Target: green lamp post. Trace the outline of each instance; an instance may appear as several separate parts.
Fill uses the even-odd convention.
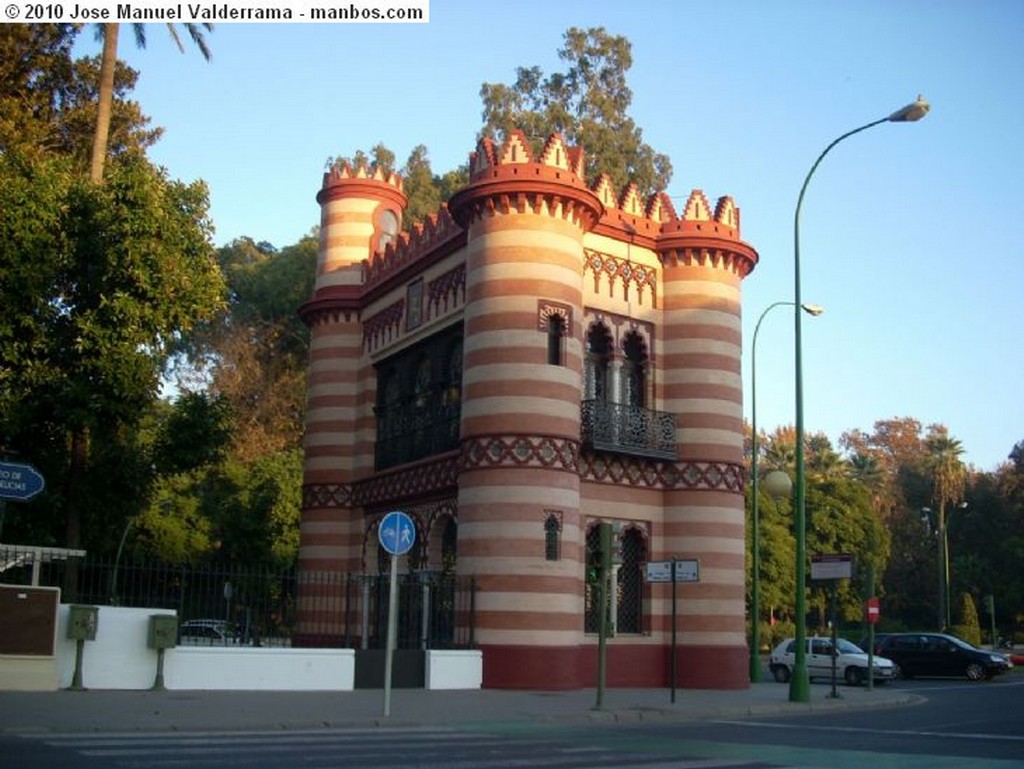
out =
[[[754,684],[761,680],[760,641],[759,625],[760,611],[760,585],[759,580],[760,560],[759,509],[759,474],[758,467],[759,455],[756,401],[756,359],[757,339],[761,324],[767,314],[775,307],[793,305],[787,301],[776,301],[768,306],[760,315],[753,331],[751,354],[751,413],[752,435],[751,464],[752,499],[752,580],[751,613],[750,680]],[[824,313],[824,308],[817,305],[805,304],[801,308],[809,314],[816,317]],[[788,487],[784,492],[769,488],[769,493],[776,497],[790,494],[791,481],[785,476]]]
[[[837,144],[856,134],[886,122],[916,122],[928,113],[930,106],[920,95],[917,100],[886,117],[875,120],[841,135],[827,146],[814,162],[801,187],[794,216],[794,281],[795,407],[796,411],[795,422],[795,514],[794,521],[796,541],[796,616],[794,668],[790,683],[789,700],[796,702],[810,702],[810,689],[806,657],[805,585],[806,581],[806,536],[803,399],[801,305],[799,230],[800,212],[805,193],[815,171],[824,158]]]

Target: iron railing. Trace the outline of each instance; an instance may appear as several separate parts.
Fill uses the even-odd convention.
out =
[[[627,454],[644,457],[673,460],[677,458],[676,429],[675,417],[673,413],[655,411],[641,407],[594,400],[586,400],[581,403],[581,438],[583,445],[593,449]]]
[[[41,562],[34,567],[27,560],[7,559],[0,567],[0,583],[26,584],[61,587],[61,602],[106,606],[170,609],[177,611],[182,644],[204,644],[362,648],[384,648],[390,576],[324,572],[243,568],[237,564],[178,565],[159,562],[115,561],[88,557]],[[426,572],[399,575],[397,649],[470,648],[475,644],[475,581],[470,577]]]

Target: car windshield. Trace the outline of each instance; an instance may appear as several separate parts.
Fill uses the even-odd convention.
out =
[[[840,637],[837,641],[837,647],[840,654],[862,654],[863,652],[860,648],[851,642]]]
[[[955,645],[963,649],[976,650],[976,647],[968,643],[957,637],[953,636],[944,636],[946,639]]]

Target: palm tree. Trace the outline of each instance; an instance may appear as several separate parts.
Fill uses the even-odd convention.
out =
[[[94,135],[90,171],[90,181],[97,185],[102,184],[105,161],[107,152],[114,91],[114,78],[116,67],[119,24],[97,25],[97,36],[103,40],[101,60],[96,129]],[[81,425],[71,430],[69,471],[66,483],[66,535],[68,547],[78,547],[81,542],[81,520],[79,504],[82,494],[81,489],[89,460],[90,450],[90,434],[87,426]],[[211,32],[214,27],[210,24],[185,24],[190,36],[206,60],[210,60],[211,54],[206,44],[201,27]],[[132,24],[137,45],[145,48],[145,24]],[[173,24],[167,24],[170,34],[180,50],[185,51]]]
[[[97,35],[103,39],[101,62],[97,119],[92,151],[90,171],[90,180],[95,184],[101,184],[108,145],[109,132],[112,109],[119,29],[119,24],[98,25]],[[213,31],[213,24],[205,23],[200,25],[192,24],[184,25],[194,43],[208,62],[211,57],[211,53],[206,43],[203,30]],[[145,24],[137,23],[132,25],[137,46],[145,49],[146,41]],[[170,34],[180,51],[184,52],[184,48],[174,24],[166,24]]]
[[[949,437],[945,429],[934,429],[925,440],[926,463],[932,477],[933,487],[933,500],[936,505],[936,529],[938,544],[938,566],[940,578],[939,613],[939,624],[946,630],[949,624],[949,561],[946,507],[947,503],[958,504],[963,501],[966,481],[966,470],[960,458],[964,451],[960,441]]]

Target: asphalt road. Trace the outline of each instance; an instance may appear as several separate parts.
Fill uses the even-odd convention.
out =
[[[1024,769],[1024,675],[1015,674],[991,682],[913,681],[890,684],[923,696],[924,703],[884,709],[824,711],[791,716],[617,723],[484,722],[456,727],[358,728],[245,732],[147,732],[7,735],[0,737],[0,765],[5,769],[152,769],[178,767],[193,769],[290,769],[330,767],[368,769],[595,769],[606,767],[752,769],[808,767],[846,769]]]
[[[947,769],[1006,769],[1024,767],[1024,676],[1018,674],[979,684],[953,680],[919,680],[890,684],[922,696],[925,701],[916,706],[869,711],[839,711],[802,716],[717,720],[691,724],[626,726],[634,742],[650,750],[655,746],[675,756],[703,756],[716,759],[759,760],[771,765],[829,767],[836,769]]]

